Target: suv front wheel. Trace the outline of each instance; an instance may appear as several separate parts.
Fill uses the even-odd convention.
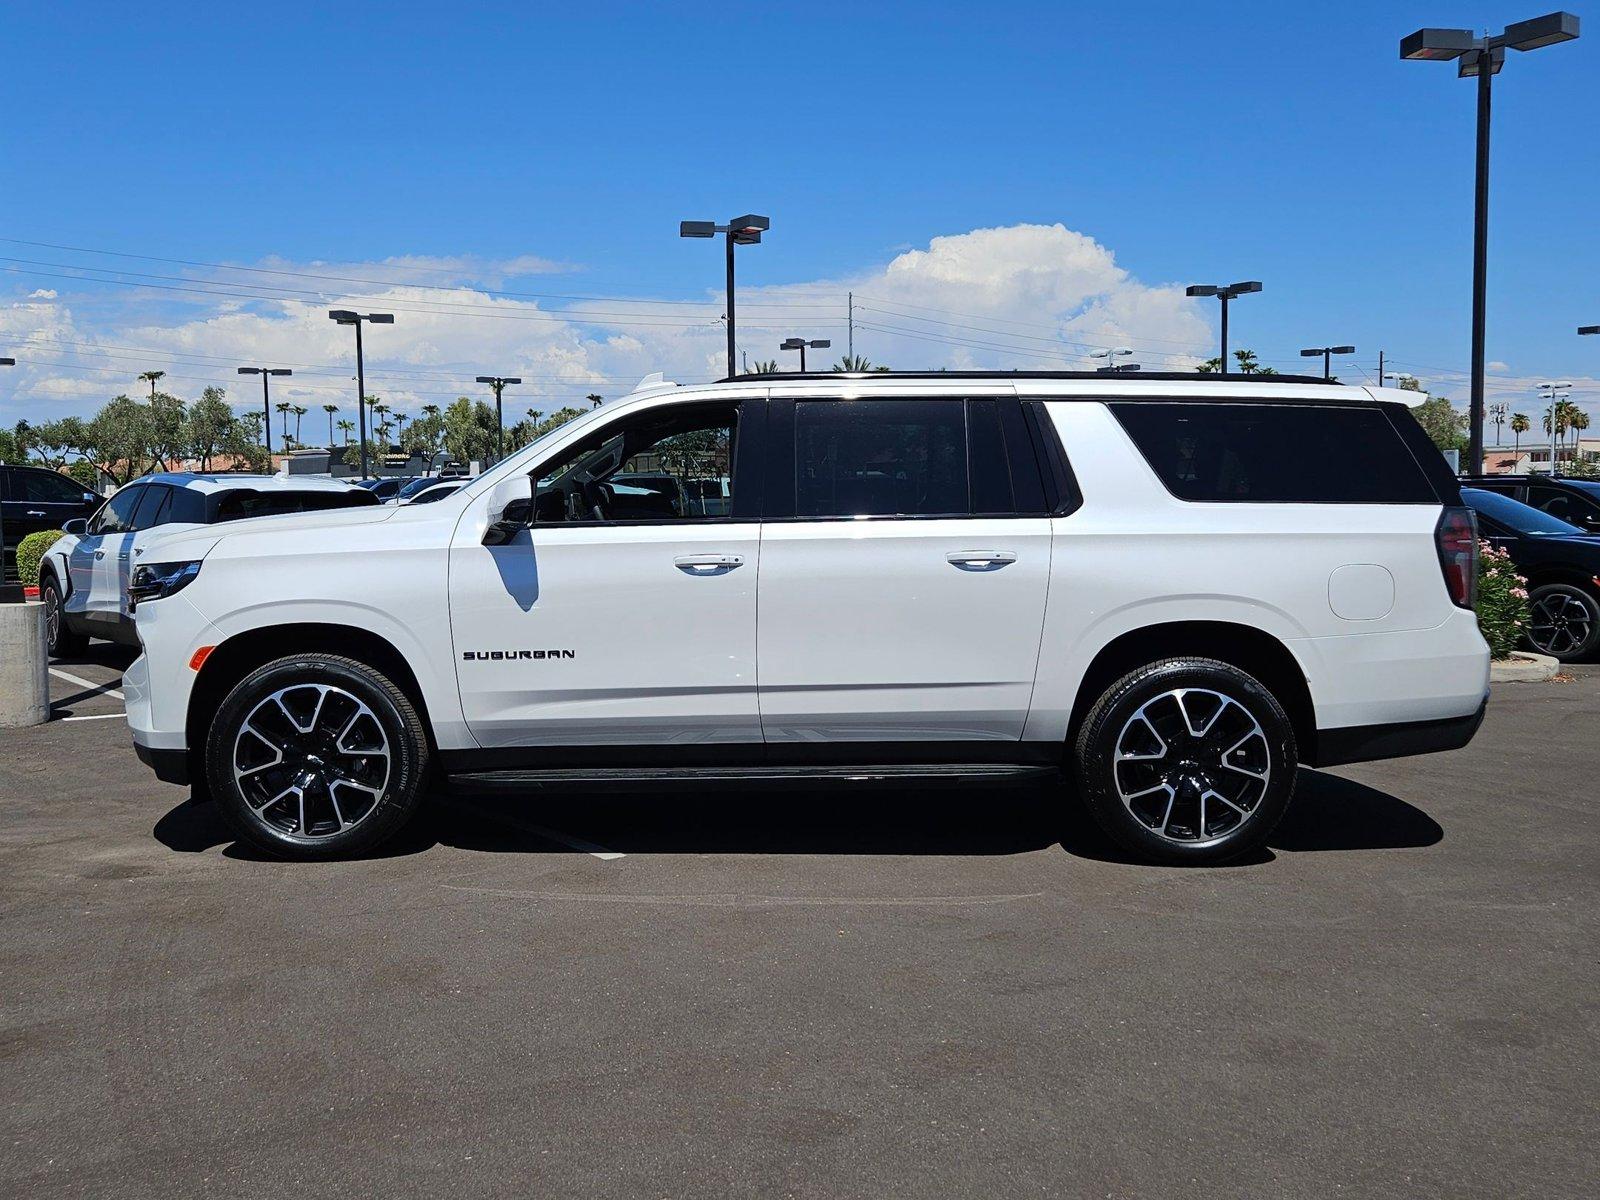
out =
[[[342,857],[371,850],[404,826],[420,804],[429,759],[425,728],[408,696],[383,674],[353,659],[309,652],[268,662],[238,683],[222,703],[206,741],[207,776],[224,818],[241,838],[278,856],[299,859]]]
[[[1294,791],[1297,755],[1292,725],[1278,700],[1252,676],[1229,664],[1205,658],[1172,658],[1140,667],[1113,683],[1098,699],[1081,726],[1075,746],[1076,772],[1081,794],[1098,823],[1120,845],[1142,857],[1169,864],[1214,864],[1261,848],[1283,814]]]

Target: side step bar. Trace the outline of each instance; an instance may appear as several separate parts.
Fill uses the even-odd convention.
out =
[[[462,772],[448,776],[451,789],[467,792],[523,791],[549,787],[619,790],[638,790],[659,787],[739,785],[808,787],[842,783],[994,784],[1044,782],[1058,775],[1059,769],[1053,765],[979,763],[923,764],[780,766],[577,768],[519,769]]]

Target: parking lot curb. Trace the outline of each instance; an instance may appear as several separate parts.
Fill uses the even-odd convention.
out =
[[[1506,661],[1491,662],[1491,683],[1516,682],[1539,682],[1549,680],[1559,672],[1561,663],[1554,657],[1535,653],[1518,651],[1511,654]]]
[[[0,728],[20,728],[46,723],[50,714],[48,662],[44,608],[36,603],[0,604]]]

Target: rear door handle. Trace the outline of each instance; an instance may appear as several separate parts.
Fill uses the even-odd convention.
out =
[[[996,570],[1017,560],[1017,556],[1014,552],[996,551],[962,551],[948,553],[945,560],[959,569],[971,571],[981,571]]]
[[[724,574],[744,564],[743,556],[728,554],[699,554],[674,557],[674,565],[687,574],[701,576]]]

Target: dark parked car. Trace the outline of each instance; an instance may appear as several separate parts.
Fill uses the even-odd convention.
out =
[[[1483,476],[1462,480],[1463,485],[1507,496],[1579,527],[1586,532],[1600,534],[1600,481],[1573,479],[1559,477],[1502,475],[1498,476]]]
[[[394,499],[403,488],[416,480],[412,477],[390,477],[386,478],[369,479],[356,482],[355,486],[366,489],[373,493],[380,502],[387,502]]]
[[[1499,493],[1475,487],[1462,488],[1463,501],[1477,512],[1481,535],[1492,544],[1509,552],[1519,572],[1529,580],[1531,619],[1527,639],[1536,650],[1569,662],[1592,658],[1600,647],[1600,539],[1565,521]]]
[[[0,505],[3,509],[4,541],[4,579],[15,580],[14,556],[16,547],[29,533],[61,529],[69,520],[89,518],[99,507],[103,499],[68,476],[49,469],[22,465],[0,465]]]

